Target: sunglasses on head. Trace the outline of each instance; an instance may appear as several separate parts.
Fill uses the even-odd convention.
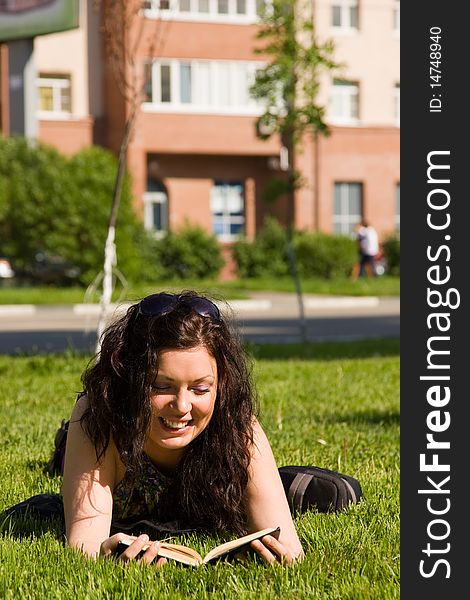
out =
[[[179,304],[188,307],[201,316],[208,317],[220,322],[220,312],[217,306],[211,301],[205,298],[198,296],[183,296],[175,294],[161,293],[156,293],[148,296],[141,300],[139,304],[138,314],[146,316],[161,316],[169,313]]]

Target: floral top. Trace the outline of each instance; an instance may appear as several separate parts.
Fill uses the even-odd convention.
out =
[[[114,490],[113,495],[113,519],[118,520],[136,516],[152,515],[158,518],[158,505],[163,493],[172,481],[172,477],[161,473],[146,454],[144,453],[140,471],[135,478],[126,473]]]

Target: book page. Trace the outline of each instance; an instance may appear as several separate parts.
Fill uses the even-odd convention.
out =
[[[161,546],[157,557],[163,557],[177,561],[188,565],[197,566],[202,563],[202,558],[199,553],[193,549],[185,546],[163,542],[161,542]],[[132,542],[128,540],[123,540],[119,542],[115,556],[119,556]],[[142,549],[137,558],[141,558],[144,553],[150,546],[150,544],[146,544]]]
[[[269,528],[255,532],[234,540],[225,543],[218,546],[209,552],[202,562],[207,563],[217,558],[217,559],[230,552],[241,549],[251,543],[251,541],[264,537],[266,535],[272,535],[277,538],[279,536],[280,528]]]
[[[251,541],[261,538],[266,535],[272,535],[277,538],[279,537],[280,527],[275,528],[269,528],[255,532],[220,545],[212,550],[202,559],[201,555],[195,550],[186,546],[164,542],[161,542],[161,546],[157,557],[163,557],[174,560],[187,565],[198,566],[221,558],[232,552],[240,550],[250,544]],[[119,542],[117,552],[118,555],[133,542],[124,540]],[[147,550],[150,544],[148,544],[143,547],[139,557]]]
[[[172,560],[174,560],[180,563],[191,566],[199,566],[203,562],[201,557],[195,552],[188,552],[189,549],[185,548],[184,551],[180,549],[182,547],[176,549],[171,547],[171,545],[164,546],[166,547],[161,547],[158,553],[158,558],[163,557]]]

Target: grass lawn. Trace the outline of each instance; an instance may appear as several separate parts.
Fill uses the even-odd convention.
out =
[[[366,499],[342,514],[322,514],[312,511],[296,517],[296,525],[307,556],[302,563],[292,567],[268,566],[256,560],[247,565],[222,564],[194,569],[168,564],[161,570],[136,564],[122,565],[108,559],[88,560],[79,553],[64,547],[63,533],[58,525],[40,528],[31,521],[21,529],[0,525],[0,598],[88,598],[251,599],[314,598],[318,600],[399,600],[399,340],[365,342],[274,346],[251,346],[261,409],[260,419],[271,442],[278,465],[310,464],[337,470],[359,478]],[[80,384],[80,374],[88,359],[84,354],[33,357],[0,357],[0,397],[1,423],[0,467],[2,479],[0,510],[37,493],[60,491],[61,480],[41,473],[52,450],[54,434],[62,418],[69,416]],[[182,540],[204,554],[222,540],[190,537]]]
[[[131,285],[122,295],[122,287],[115,291],[114,301],[123,300],[135,300],[159,290],[172,291],[180,291],[184,289],[197,289],[218,297],[230,299],[247,299],[252,291],[274,291],[295,293],[294,285],[291,278],[280,278],[235,280],[231,281],[193,280],[162,282],[157,282],[153,285]],[[304,279],[301,283],[303,292],[307,294],[347,295],[360,296],[398,296],[400,292],[400,281],[398,277],[384,276],[375,278],[362,278],[357,281],[346,279],[338,280]],[[71,304],[84,302],[86,289],[77,287],[65,288],[43,287],[14,287],[9,284],[0,288],[0,304]],[[99,302],[100,289],[89,301]]]

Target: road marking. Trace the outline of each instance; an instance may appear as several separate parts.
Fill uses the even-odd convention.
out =
[[[26,305],[0,305],[0,316],[4,316],[7,317],[17,315],[22,315],[24,316],[33,315],[36,313],[37,309],[35,305],[30,305],[24,304]]]
[[[94,304],[88,304],[77,304],[73,305],[73,313],[76,315],[94,315],[99,316],[101,312],[101,305],[96,303]],[[118,312],[124,312],[132,304],[111,304],[108,309],[107,314],[112,315]]]
[[[272,307],[272,302],[269,300],[233,300],[227,302],[233,310],[237,311],[241,311],[245,310],[247,311],[264,310],[270,310]]]
[[[328,298],[307,298],[305,301],[305,307],[308,308],[322,309],[359,307],[375,307],[379,305],[379,297],[330,297]]]

